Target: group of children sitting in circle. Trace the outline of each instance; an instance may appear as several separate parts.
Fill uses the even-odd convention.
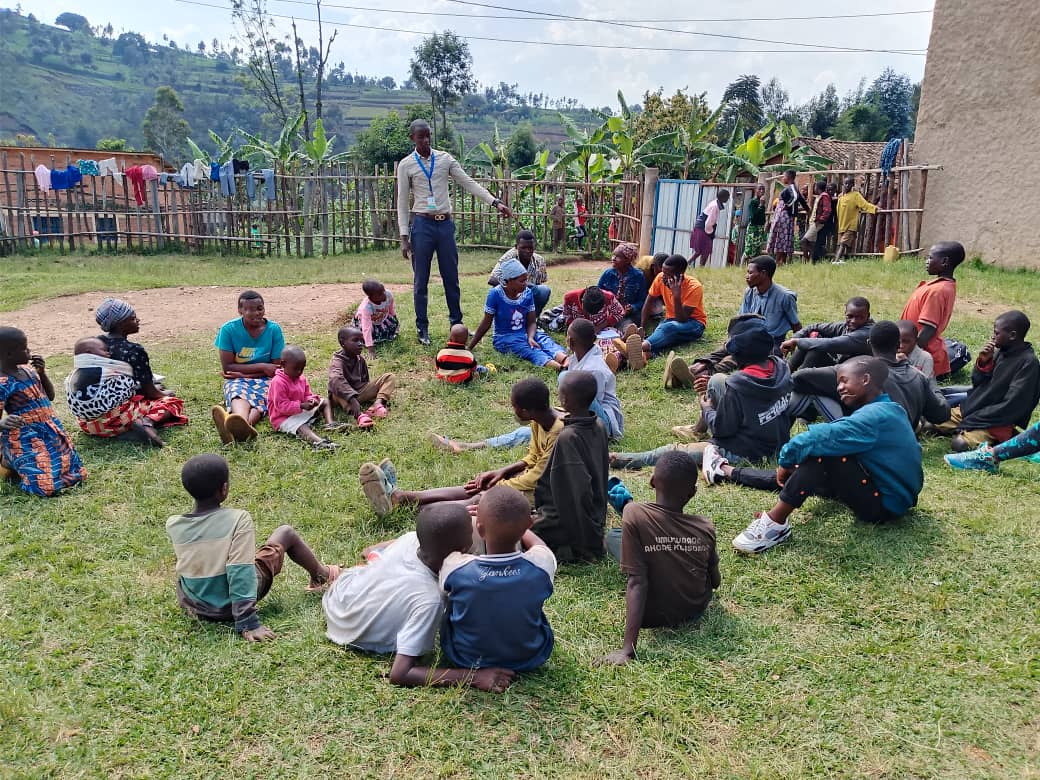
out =
[[[349,568],[322,563],[291,526],[279,527],[258,550],[249,512],[223,507],[231,484],[228,463],[218,454],[195,455],[182,467],[182,484],[196,502],[190,512],[168,518],[166,527],[177,555],[177,600],[190,615],[231,622],[246,640],[263,641],[275,635],[258,620],[257,607],[288,556],[310,574],[308,590],[322,591],[328,639],[344,646],[394,655],[390,678],[398,685],[468,685],[496,692],[549,659],[555,638],[544,611],[558,564],[615,557],[628,579],[623,646],[602,661],[621,665],[635,658],[639,629],[697,621],[721,582],[714,524],[686,511],[701,475],[708,486],[728,482],[779,494],[731,543],[741,553],[759,553],[791,538],[790,516],[812,495],[841,501],[862,523],[891,523],[915,506],[924,483],[918,432],[953,436],[953,453],[944,457],[951,467],[996,472],[999,462],[1040,452],[1040,423],[1028,424],[1040,397],[1040,365],[1028,341],[1029,318],[1020,310],[1000,314],[973,367],[970,387],[937,386],[951,371],[943,335],[952,315],[963,248],[954,241],[932,246],[925,266],[930,278],[915,289],[898,321],[874,321],[866,298],[850,298],[842,320],[802,325],[795,294],[773,281],[777,262],[765,254],[748,262],[746,291],[721,349],[687,362],[673,349],[701,338],[706,322],[701,289],[681,255],[637,259],[634,245],[621,244],[596,286],[567,292],[559,310],[542,312],[550,297],[544,260],[534,252],[534,237],[524,231],[491,273],[483,318],[474,334],[457,322],[435,360],[438,380],[462,386],[495,368],[479,364],[473,352],[489,329],[495,349],[559,371],[558,409],[551,404],[549,386],[535,375],[513,383],[509,398],[520,428],[474,443],[430,433],[431,443],[448,452],[526,444],[525,457],[454,486],[404,490],[392,460],[361,465],[359,483],[376,513],[384,516],[398,507],[418,507],[415,531],[364,550],[365,564]],[[396,379],[389,372],[371,380],[365,356],[399,331],[392,293],[369,279],[354,325],[340,329],[325,396],[314,393],[304,374],[307,359],[301,348],[286,345],[279,325],[266,318],[262,295],[250,290],[238,296],[238,317],[222,325],[215,341],[224,378],[224,405],[211,408],[218,435],[225,444],[254,438],[265,414],[274,428],[326,451],[337,447],[326,435],[347,427],[335,415],[342,410],[363,430],[387,415]],[[162,444],[155,428],[187,423],[183,405],[152,372],[145,348],[127,339],[140,327],[129,303],[107,298],[94,312],[103,334],[76,342],[73,372],[64,383],[68,402],[84,434]],[[50,403],[56,393],[41,356],[30,353],[24,332],[5,326],[0,329],[0,454],[5,471],[27,492],[48,497],[83,480],[86,472]],[[664,354],[663,385],[693,390],[701,412],[696,422],[672,428],[679,441],[645,452],[610,452],[625,426],[614,374]],[[652,467],[655,501],[636,503],[623,482],[609,471]],[[423,666],[439,632],[445,667]],[[538,327],[542,322],[566,328],[566,347]],[[621,528],[607,529],[608,506],[622,515]],[[825,419],[792,437],[793,422]],[[774,459],[775,469],[754,466]]]

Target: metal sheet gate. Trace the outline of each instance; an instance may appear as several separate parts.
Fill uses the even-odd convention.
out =
[[[689,257],[692,253],[689,242],[697,217],[708,203],[716,196],[720,186],[705,184],[699,181],[664,179],[658,181],[655,196],[651,249],[652,253],[665,252]],[[720,213],[713,249],[708,265],[713,268],[726,266],[729,250],[733,208],[732,201]]]

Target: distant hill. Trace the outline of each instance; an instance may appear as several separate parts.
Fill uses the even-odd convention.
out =
[[[34,134],[45,144],[52,133],[56,144],[91,149],[101,137],[125,138],[136,150],[144,146],[141,123],[158,86],[169,85],[180,95],[195,141],[207,140],[207,129],[225,136],[237,128],[273,134],[274,128],[263,128],[263,108],[241,84],[243,69],[222,46],[216,56],[207,56],[194,50],[150,44],[134,32],[115,36],[110,27],[99,36],[85,29],[74,31],[45,24],[5,8],[0,13],[0,138],[12,138],[18,133]],[[428,102],[420,91],[379,86],[372,78],[363,86],[328,83],[324,99],[325,127],[345,140],[341,150],[379,114],[411,104]],[[503,135],[508,135],[513,123],[522,119],[531,122],[537,138],[556,148],[565,135],[555,110],[519,105],[480,116],[448,115],[455,128],[465,136],[467,148],[490,139],[496,120]],[[580,109],[565,111],[579,121],[592,121],[588,111]]]

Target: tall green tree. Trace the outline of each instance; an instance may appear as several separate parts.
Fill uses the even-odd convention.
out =
[[[457,105],[464,95],[474,91],[476,85],[472,72],[473,60],[467,43],[453,32],[447,31],[427,38],[416,48],[410,64],[410,75],[420,89],[429,94],[434,115],[433,137],[438,141],[436,115],[440,115],[442,129],[447,123],[446,112],[448,107]]]
[[[890,67],[884,69],[871,85],[866,94],[866,100],[876,106],[878,110],[888,122],[888,133],[890,137],[906,137],[910,135],[914,126],[912,105],[914,86],[910,79],[904,74],[898,74]]]
[[[523,123],[516,127],[506,143],[506,156],[510,169],[515,169],[530,165],[534,162],[538,151],[538,144],[534,136],[533,129],[530,123]]]
[[[157,88],[153,105],[146,112],[142,126],[142,131],[147,147],[172,162],[185,158],[187,154],[187,139],[191,131],[190,125],[184,117],[184,106],[175,90],[167,85]]]
[[[841,102],[835,86],[832,82],[818,95],[812,98],[801,109],[803,123],[806,130],[810,136],[824,138],[831,136],[834,128],[838,121],[841,110]]]
[[[89,35],[93,35],[93,30],[86,17],[72,12],[65,12],[56,17],[55,24],[63,26],[74,32],[84,32]]]
[[[726,106],[720,124],[720,135],[729,136],[737,125],[744,129],[757,128],[764,122],[764,116],[760,92],[761,82],[759,76],[752,74],[739,77],[728,85],[723,94],[722,101]]]

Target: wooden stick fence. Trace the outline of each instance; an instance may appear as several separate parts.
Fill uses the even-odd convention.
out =
[[[367,174],[348,162],[327,166],[315,173],[277,170],[271,182],[255,171],[235,176],[235,193],[208,179],[188,189],[177,184],[170,173],[146,184],[144,203],[138,203],[126,176],[83,176],[83,182],[66,190],[44,192],[37,184],[33,169],[39,164],[58,169],[74,163],[68,155],[63,165],[52,156],[45,161],[5,151],[0,152],[0,253],[40,246],[56,247],[59,251],[94,250],[217,252],[230,255],[297,256],[318,253],[324,255],[398,246],[399,240],[395,171],[386,167]],[[582,194],[587,207],[585,252],[610,253],[608,227],[616,208],[619,212],[617,240],[638,241],[643,183],[636,181],[583,183],[476,178],[479,182],[513,209],[517,219],[507,220],[458,186],[452,186],[451,199],[459,244],[477,248],[502,249],[512,246],[518,229],[530,229],[542,247],[551,245],[551,210],[557,195],[565,194],[568,210],[568,232],[573,236],[573,199]],[[248,197],[247,177],[253,177],[254,197]]]

